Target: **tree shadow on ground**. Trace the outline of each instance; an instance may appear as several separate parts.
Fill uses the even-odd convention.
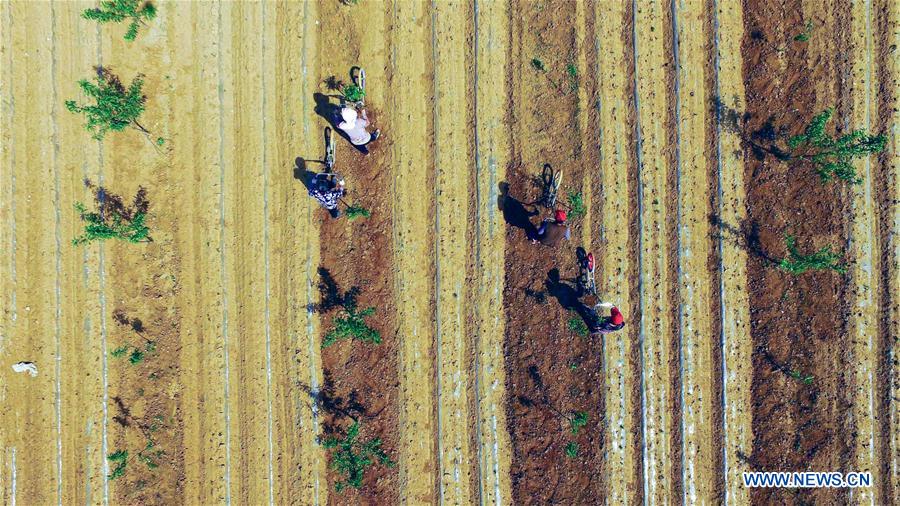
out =
[[[320,279],[318,286],[320,294],[320,302],[316,304],[310,304],[307,310],[314,312],[323,313],[337,307],[355,307],[360,290],[359,286],[353,286],[346,291],[342,292],[328,269],[323,267],[319,267],[318,272]]]
[[[526,204],[509,195],[509,184],[506,182],[499,183],[498,208],[502,211],[504,219],[511,226],[522,229],[528,238],[533,238],[536,234],[537,228],[530,222],[530,217],[538,215],[539,211],[535,209],[529,210],[525,208]]]
[[[717,120],[722,129],[727,132],[738,135],[749,148],[757,160],[763,160],[766,155],[770,155],[781,161],[786,161],[790,159],[790,154],[779,147],[775,142],[780,138],[786,138],[788,134],[786,127],[775,127],[774,122],[774,116],[768,117],[761,127],[753,131],[748,131],[747,124],[751,118],[750,113],[742,113],[725,105],[719,97],[713,97]]]
[[[758,223],[754,221],[745,220],[739,227],[729,224],[721,220],[717,214],[710,214],[709,221],[714,229],[711,233],[711,238],[718,240],[726,237],[739,247],[744,250],[749,254],[771,264],[778,264],[779,260],[773,257],[766,252],[761,243]]]
[[[96,185],[89,179],[84,179],[84,185],[93,192],[100,215],[104,217],[113,216],[119,216],[124,220],[129,222],[138,214],[146,214],[150,208],[150,203],[147,197],[147,189],[140,185],[130,206],[126,205],[123,197],[113,193],[103,186]]]

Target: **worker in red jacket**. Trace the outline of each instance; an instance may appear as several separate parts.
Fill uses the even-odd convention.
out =
[[[601,335],[620,330],[624,327],[624,318],[618,308],[611,303],[605,302],[600,302],[592,308],[582,303],[581,313],[590,331],[591,335]],[[608,317],[600,317],[597,311],[598,308],[603,309],[609,309],[610,312]]]
[[[538,242],[551,247],[555,246],[564,238],[568,240],[570,237],[570,232],[566,223],[567,216],[565,211],[561,209],[556,209],[554,216],[554,220],[544,220],[532,239],[532,243]]]

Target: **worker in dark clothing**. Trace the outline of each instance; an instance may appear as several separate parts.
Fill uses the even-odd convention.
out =
[[[564,238],[568,240],[570,237],[570,232],[566,223],[567,217],[565,211],[561,209],[557,209],[554,216],[554,220],[544,220],[532,239],[532,243],[538,242],[551,247],[555,246]]]

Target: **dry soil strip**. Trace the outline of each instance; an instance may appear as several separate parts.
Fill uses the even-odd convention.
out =
[[[851,499],[858,503],[884,504],[880,459],[884,449],[875,443],[880,416],[875,407],[876,374],[878,365],[877,337],[878,319],[878,304],[876,298],[879,292],[880,274],[880,252],[876,230],[875,190],[870,156],[853,164],[863,183],[850,188],[852,216],[848,254],[852,261],[849,270],[853,290],[848,328],[850,338],[853,369],[853,403],[851,415],[856,434],[854,444],[855,458],[853,470],[872,473],[873,484],[871,488],[850,489]],[[852,103],[851,129],[862,128],[868,131],[872,125],[872,57],[871,0],[856,0],[851,7],[851,46],[850,50],[851,68],[850,91]]]
[[[718,238],[720,260],[720,289],[722,333],[723,430],[724,434],[723,465],[726,504],[748,504],[749,492],[741,480],[741,473],[750,470],[747,461],[742,457],[752,455],[753,438],[751,418],[752,344],[749,333],[749,299],[747,291],[747,253],[734,242],[726,239],[720,231]],[[727,109],[741,114],[746,109],[741,50],[743,35],[743,8],[739,0],[717,0],[715,9],[716,87],[720,103],[717,119],[719,178],[719,214],[723,223],[736,224],[743,223],[747,215],[744,179],[744,167],[740,134],[723,123]]]
[[[888,289],[889,299],[887,335],[891,341],[887,343],[890,349],[889,392],[889,433],[890,449],[887,456],[890,462],[889,475],[891,495],[885,499],[887,503],[900,504],[900,401],[900,352],[900,266],[900,131],[900,109],[895,107],[891,116],[890,131],[885,133],[889,138],[887,164],[888,170],[887,179],[888,185],[884,191],[890,192],[885,200],[889,203],[886,209],[889,229],[887,249]],[[887,33],[883,34],[887,46],[896,48],[900,47],[900,2],[887,1]],[[892,94],[893,103],[897,104],[900,99],[900,63],[895,48],[887,59],[887,68],[882,70],[882,76],[889,76],[893,81],[893,86],[885,84],[885,90]]]
[[[601,240],[603,247],[598,283],[600,292],[615,301],[624,315],[635,314],[630,298],[633,291],[631,276],[636,267],[631,258],[631,245],[634,239],[623,225],[631,222],[630,198],[613,198],[619,195],[628,196],[634,193],[634,183],[629,176],[635,161],[631,147],[632,97],[630,92],[629,57],[630,34],[623,28],[632,22],[625,2],[596,2],[594,12],[595,20],[600,106],[601,185],[603,190],[600,205],[602,219]],[[637,388],[637,373],[639,366],[633,362],[632,343],[637,342],[638,325],[629,325],[622,331],[607,335],[604,340],[605,398],[605,470],[609,504],[634,504],[640,500],[639,468],[641,461],[641,442],[637,435],[637,416],[640,406],[635,403],[633,393]]]
[[[228,419],[224,416],[227,409],[223,336],[226,331],[222,265],[220,236],[222,142],[219,124],[222,105],[218,91],[220,81],[218,5],[210,3],[191,3],[188,10],[185,4],[165,4],[162,10],[171,33],[168,37],[172,100],[166,124],[178,138],[170,139],[171,176],[175,185],[184,192],[183,213],[191,218],[179,220],[172,245],[180,254],[180,295],[177,305],[181,321],[181,341],[180,372],[182,384],[183,453],[185,461],[185,481],[183,502],[190,504],[224,503],[228,493],[226,480]],[[175,204],[158,202],[162,206]]]
[[[301,481],[306,504],[316,505],[327,502],[326,464],[323,453],[317,443],[321,430],[318,405],[315,401],[319,394],[322,376],[319,333],[319,322],[313,310],[318,295],[316,270],[320,263],[319,254],[320,250],[318,230],[313,224],[313,213],[319,205],[309,198],[305,198],[300,219],[308,232],[304,237],[298,235],[296,245],[298,251],[305,251],[305,293],[306,309],[305,318],[297,323],[304,326],[306,341],[305,345],[298,343],[298,348],[307,350],[305,354],[300,353],[298,366],[309,383],[309,395],[301,401],[301,420],[309,421],[301,433],[302,441]],[[300,74],[300,88],[302,95],[302,117],[303,139],[301,144],[304,153],[319,153],[322,148],[321,138],[312,126],[315,120],[313,94],[317,87],[316,78],[318,74],[314,71],[310,79],[310,69],[317,69],[318,19],[316,2],[303,2],[302,50]]]
[[[236,338],[228,342],[231,376],[230,387],[235,394],[236,423],[232,432],[232,449],[240,448],[239,452],[231,451],[232,499],[243,504],[261,504],[270,500],[267,394],[265,244],[266,227],[264,213],[266,207],[264,138],[266,121],[264,107],[268,99],[263,77],[270,70],[263,67],[264,53],[261,35],[264,28],[262,3],[236,3],[223,5],[225,38],[224,54],[231,56],[231,64],[223,75],[225,86],[225,143],[227,157],[224,191],[226,202],[225,228],[226,258],[228,292],[236,295],[228,301],[230,320]]]
[[[708,263],[711,252],[709,211],[710,207],[710,161],[707,156],[707,111],[712,98],[707,93],[707,33],[704,29],[707,7],[697,2],[677,2],[673,3],[674,16],[677,86],[676,108],[678,145],[677,170],[679,175],[678,218],[680,289],[681,293],[680,322],[681,352],[680,356],[683,448],[682,455],[683,502],[687,504],[714,503],[717,478],[713,432],[717,421],[713,419],[714,377],[712,326],[712,285]]]
[[[644,459],[644,501],[654,504],[672,502],[676,481],[672,466],[674,442],[672,414],[675,406],[671,375],[673,331],[670,320],[673,310],[668,295],[671,274],[668,265],[670,250],[666,230],[666,215],[668,158],[666,152],[666,113],[668,109],[665,65],[667,60],[663,29],[665,16],[662,4],[635,2],[635,43],[636,87],[635,94],[638,130],[639,196],[640,213],[641,325],[640,339],[643,345]]]
[[[434,332],[431,298],[434,278],[430,268],[434,239],[430,234],[431,199],[427,198],[431,178],[426,168],[433,164],[427,147],[432,133],[426,123],[432,103],[427,100],[432,86],[430,82],[430,17],[425,0],[396,0],[393,4],[391,106],[393,133],[393,244],[397,261],[395,278],[401,343],[399,348],[400,388],[400,500],[404,503],[434,503],[436,490],[435,475],[439,466],[435,453],[434,386],[435,379],[433,350]]]
[[[510,158],[510,148],[503,124],[507,105],[505,101],[506,78],[509,37],[508,22],[510,15],[506,2],[476,0],[474,5],[475,31],[474,42],[475,147],[476,195],[475,268],[477,273],[474,324],[476,339],[476,357],[475,362],[477,421],[477,452],[479,467],[479,501],[483,504],[508,504],[511,497],[510,466],[511,450],[504,406],[505,398],[505,375],[503,351],[505,317],[502,307],[505,230],[497,209],[498,184],[505,179],[506,168]]]
[[[2,163],[0,163],[0,185],[3,197],[0,203],[0,245],[6,248],[3,252],[4,259],[0,273],[0,302],[6,310],[0,312],[0,356],[5,358],[11,330],[14,324],[12,314],[15,310],[14,301],[15,295],[15,226],[14,173],[12,169],[15,165],[15,139],[12,126],[15,113],[15,86],[12,76],[14,62],[10,27],[12,23],[10,2],[1,2],[0,7],[0,15],[2,42],[0,46],[0,53],[4,53],[4,63],[0,69],[0,88],[2,92],[0,107],[0,150],[2,150]],[[15,452],[14,442],[10,436],[11,422],[8,415],[9,409],[0,415],[3,429],[0,433],[0,449],[3,453],[3,469],[0,475],[2,482],[0,489],[0,498],[6,504],[10,504],[14,499],[11,460],[10,454]],[[0,384],[0,402],[7,403],[9,384],[3,380]]]
[[[437,240],[435,260],[437,402],[438,408],[437,431],[439,466],[439,503],[444,504],[465,504],[475,502],[472,486],[475,459],[471,447],[470,417],[469,340],[466,334],[465,309],[468,303],[466,284],[467,245],[466,240],[470,190],[467,186],[472,159],[467,127],[471,112],[471,102],[468,91],[467,42],[470,27],[467,8],[463,2],[432,0],[432,33],[434,72],[433,153],[435,169],[435,215],[434,236]]]
[[[56,383],[55,379],[57,342],[55,335],[56,308],[53,302],[55,291],[56,242],[50,226],[36,226],[53,218],[55,208],[52,133],[53,107],[50,92],[34,93],[52,81],[52,37],[45,36],[52,29],[51,4],[12,3],[10,18],[16,20],[10,27],[13,48],[18,48],[16,61],[11,74],[16,83],[16,114],[12,119],[13,132],[22,136],[14,145],[16,164],[11,167],[16,179],[14,198],[17,203],[15,222],[29,225],[17,231],[15,269],[22,283],[16,286],[19,309],[18,320],[10,332],[3,362],[3,382],[9,385],[8,394],[16,403],[7,403],[10,423],[5,426],[20,452],[19,485],[22,496],[39,504],[58,503],[61,477],[58,466],[55,402]],[[14,373],[8,365],[21,360],[31,361],[39,366],[38,377]]]

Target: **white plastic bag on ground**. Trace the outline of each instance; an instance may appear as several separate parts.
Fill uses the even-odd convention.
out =
[[[18,373],[27,372],[33,377],[37,376],[38,372],[37,368],[35,364],[31,362],[19,362],[11,366],[13,370]]]

